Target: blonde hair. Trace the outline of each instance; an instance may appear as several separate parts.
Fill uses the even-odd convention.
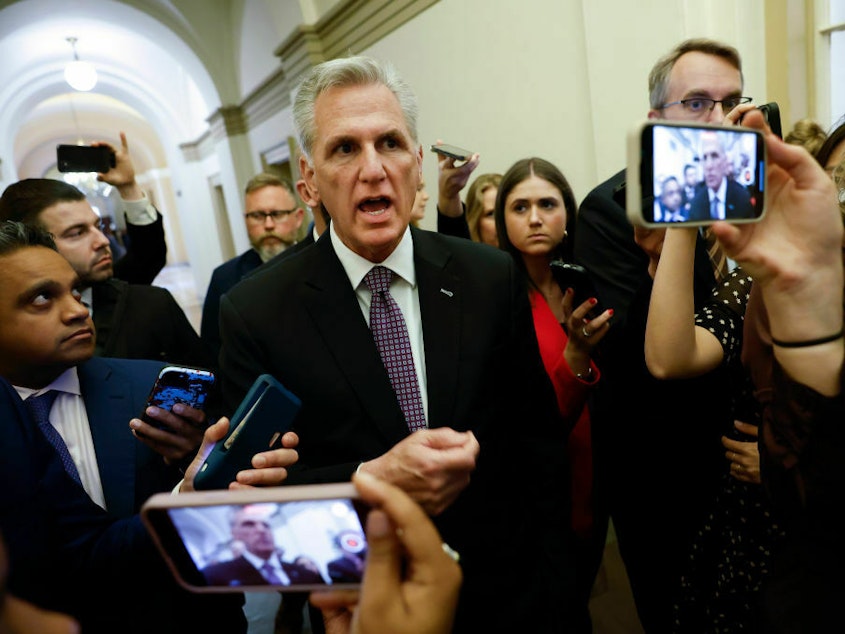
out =
[[[827,138],[827,132],[822,126],[812,119],[805,118],[796,122],[791,130],[783,140],[787,143],[804,147],[814,157]]]

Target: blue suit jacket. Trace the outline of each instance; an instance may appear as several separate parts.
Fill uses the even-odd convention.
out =
[[[86,407],[108,512],[117,517],[127,517],[138,512],[142,504],[154,493],[171,489],[182,478],[177,469],[165,465],[162,457],[134,437],[128,425],[130,419],[140,415],[148,395],[164,363],[154,361],[117,359],[94,357],[78,367],[81,391]]]

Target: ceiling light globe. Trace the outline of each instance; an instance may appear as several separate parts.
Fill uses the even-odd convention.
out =
[[[66,80],[69,85],[76,90],[86,92],[92,90],[95,86],[97,82],[97,73],[93,65],[87,62],[77,60],[71,62],[66,66],[64,74]]]

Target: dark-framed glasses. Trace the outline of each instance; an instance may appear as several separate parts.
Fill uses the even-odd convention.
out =
[[[723,111],[728,112],[738,105],[748,103],[752,101],[752,97],[743,96],[727,97],[721,100],[716,100],[708,98],[698,97],[681,100],[664,104],[661,109],[679,105],[687,112],[694,114],[698,114],[709,113],[715,108],[716,104],[721,104]]]
[[[256,211],[248,212],[244,214],[248,221],[258,224],[260,223],[264,223],[269,216],[274,222],[279,222],[287,218],[291,214],[297,210],[295,209],[291,209],[289,210]]]

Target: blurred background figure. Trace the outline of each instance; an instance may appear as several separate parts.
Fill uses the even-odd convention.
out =
[[[804,147],[811,155],[815,155],[827,138],[827,132],[819,123],[812,119],[806,118],[797,121],[784,139],[788,143]]]

